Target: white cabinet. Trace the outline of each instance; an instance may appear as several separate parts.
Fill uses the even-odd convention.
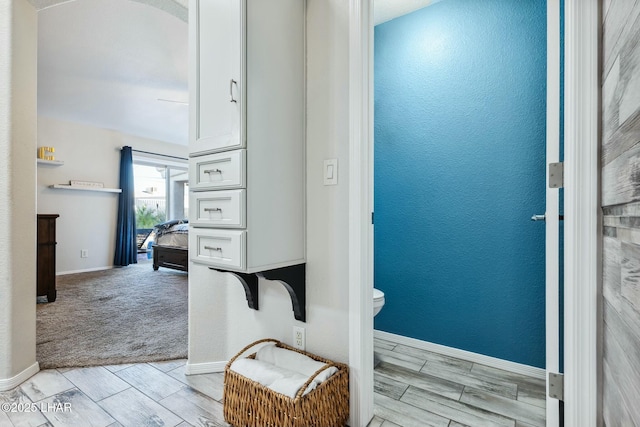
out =
[[[190,162],[190,259],[194,262],[225,271],[251,274],[300,265],[305,262],[305,150],[304,142],[305,104],[305,0],[190,0],[190,135],[189,140]]]
[[[245,39],[244,34],[246,9],[244,0],[191,0],[189,5],[190,53],[190,134],[189,148],[192,155],[205,154],[222,150],[241,148],[245,146],[244,125],[241,118],[244,114],[245,99],[244,94],[244,51]]]

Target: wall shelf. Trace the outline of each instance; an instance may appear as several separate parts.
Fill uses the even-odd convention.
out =
[[[37,162],[37,164],[55,166],[60,166],[64,165],[64,161],[58,160],[51,160],[39,159],[38,157]]]
[[[102,192],[117,193],[121,193],[122,191],[121,189],[111,188],[87,187],[72,186],[68,184],[55,184],[48,187],[54,189],[76,190],[85,191]]]
[[[255,310],[259,310],[258,297],[258,279],[261,278],[268,280],[280,282],[286,289],[290,295],[295,319],[306,323],[306,264],[301,264],[254,273],[245,273],[232,271],[209,267],[212,270],[231,274],[239,279],[245,290],[246,297],[249,307]]]

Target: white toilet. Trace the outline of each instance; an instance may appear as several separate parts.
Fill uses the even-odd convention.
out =
[[[373,290],[373,294],[374,304],[373,313],[374,317],[378,314],[384,305],[385,303],[385,296],[383,292],[378,289],[374,288]]]

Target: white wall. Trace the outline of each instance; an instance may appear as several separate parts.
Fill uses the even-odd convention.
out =
[[[187,147],[128,135],[115,131],[38,116],[38,146],[52,146],[56,149],[55,159],[65,161],[63,166],[37,165],[37,213],[42,214],[59,214],[57,221],[57,274],[113,267],[117,216],[118,194],[83,191],[61,190],[48,188],[52,184],[68,184],[70,180],[96,181],[104,183],[104,187],[119,188],[119,178],[120,146],[129,145],[134,149],[187,158]],[[85,259],[80,257],[80,249],[88,249],[89,256]]]
[[[307,323],[294,320],[290,296],[280,283],[260,280],[259,311],[248,309],[243,287],[234,277],[190,264],[190,330],[189,365],[227,360],[248,343],[267,336],[292,344],[292,326],[299,325],[306,328],[307,350],[341,362],[348,362],[348,170],[348,3],[338,0],[308,0],[307,9],[307,174]],[[326,158],[339,158],[338,186],[323,186],[322,163]]]
[[[35,361],[35,299],[36,295],[35,218],[36,207],[34,193],[35,184],[36,98],[37,19],[35,10],[26,0],[0,1],[0,94],[0,197],[0,391],[14,384],[17,375],[38,370]]]

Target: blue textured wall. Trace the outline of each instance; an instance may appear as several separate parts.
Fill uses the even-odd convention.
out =
[[[546,2],[537,0],[446,0],[375,27],[375,286],[386,293],[386,306],[375,319],[376,329],[538,367],[544,367],[545,353],[544,298],[544,224],[531,222],[530,216],[545,211],[546,23]]]

